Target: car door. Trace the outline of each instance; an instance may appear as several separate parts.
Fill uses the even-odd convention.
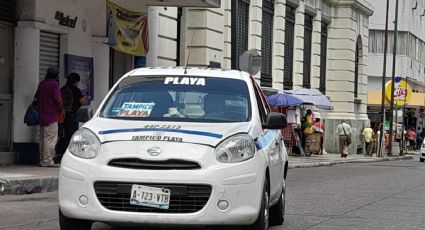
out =
[[[280,133],[280,130],[272,130],[264,129],[262,135],[258,139],[262,141],[264,145],[264,152],[268,155],[269,161],[270,185],[270,192],[271,200],[273,200],[280,197],[282,187],[284,167],[282,151],[284,147]],[[270,111],[268,104],[264,95],[253,79],[254,88],[262,122],[265,122],[267,115]]]

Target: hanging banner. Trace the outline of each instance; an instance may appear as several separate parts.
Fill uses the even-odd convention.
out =
[[[399,78],[395,80],[394,85],[394,105],[402,105],[407,104],[410,100],[412,94],[412,90],[405,80],[402,80]],[[385,91],[386,99],[387,99],[389,103],[391,101],[391,97],[392,85],[390,80],[386,84]]]
[[[65,78],[71,73],[76,73],[80,75],[80,81],[78,85],[82,93],[89,101],[93,100],[94,96],[94,90],[93,67],[93,57],[88,57],[78,56],[69,54],[65,54],[64,58],[65,64]]]
[[[149,45],[148,40],[148,26],[147,13],[133,12],[125,9],[115,4],[108,0],[109,16],[108,39],[108,45],[112,47],[116,50],[136,56],[146,56],[148,49]]]

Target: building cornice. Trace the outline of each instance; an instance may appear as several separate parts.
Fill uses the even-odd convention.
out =
[[[374,11],[373,5],[368,2],[368,0],[328,0],[329,3],[334,7],[350,7],[355,9],[367,16],[369,17],[373,15],[373,11]]]

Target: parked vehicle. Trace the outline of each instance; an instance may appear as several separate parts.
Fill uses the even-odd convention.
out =
[[[425,140],[424,140],[421,146],[420,151],[421,155],[420,156],[420,162],[424,162],[425,160]]]
[[[61,229],[90,229],[93,222],[97,221],[117,226],[158,224],[191,226],[198,225],[242,225],[245,229],[266,230],[270,224],[282,224],[284,220],[285,204],[285,182],[288,166],[288,158],[279,129],[286,127],[286,118],[282,114],[270,112],[265,98],[254,79],[241,71],[193,68],[177,68],[146,68],[134,70],[120,79],[107,96],[96,113],[73,137],[62,162],[59,177],[59,213]],[[82,110],[78,117],[89,117]]]

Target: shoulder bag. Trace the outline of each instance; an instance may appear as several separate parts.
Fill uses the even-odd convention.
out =
[[[343,124],[341,124],[343,130],[346,137],[346,141],[347,145],[350,145],[352,143],[351,138],[349,135],[348,136],[344,128]]]
[[[34,126],[39,125],[39,114],[38,107],[36,103],[36,96],[34,96],[34,98],[32,102],[28,107],[25,114],[24,119],[24,123],[28,126]]]

